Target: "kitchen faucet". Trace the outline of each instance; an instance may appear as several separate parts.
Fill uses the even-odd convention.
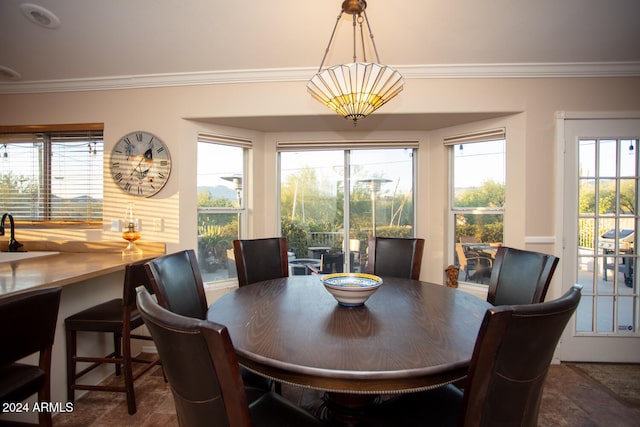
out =
[[[4,236],[5,232],[5,221],[8,216],[10,225],[10,239],[8,247],[8,252],[16,252],[24,245],[15,240],[15,225],[13,216],[8,213],[3,214],[2,219],[0,222],[0,236]]]

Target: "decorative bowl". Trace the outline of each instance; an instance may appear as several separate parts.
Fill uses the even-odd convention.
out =
[[[332,295],[337,300],[339,305],[347,307],[353,307],[362,306],[369,297],[382,285],[383,281],[379,276],[369,274],[357,273],[336,273],[322,276],[321,279],[325,287]]]

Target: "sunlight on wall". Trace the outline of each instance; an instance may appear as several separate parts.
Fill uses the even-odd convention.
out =
[[[106,240],[117,240],[122,239],[122,232],[125,226],[124,221],[129,203],[133,203],[135,217],[139,219],[141,236],[141,241],[153,241],[171,243],[177,243],[179,232],[179,212],[178,208],[179,194],[177,193],[167,198],[161,198],[162,191],[152,198],[137,198],[129,196],[114,186],[109,176],[110,183],[105,178],[105,193],[104,216],[102,236]],[[121,220],[121,231],[112,231],[112,224]]]

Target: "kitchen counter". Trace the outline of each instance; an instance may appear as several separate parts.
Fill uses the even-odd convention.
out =
[[[165,254],[165,243],[137,242],[143,253],[139,258],[123,257],[121,252],[126,246],[126,242],[78,242],[56,241],[25,242],[25,250],[34,251],[49,252],[43,256],[4,262],[0,262],[0,295],[41,287],[59,286],[63,288],[57,322],[52,357],[51,402],[64,408],[67,401],[66,390],[66,360],[64,318],[96,304],[115,298],[122,297],[125,265],[131,262],[154,258]],[[106,334],[85,334],[78,338],[78,354],[107,354],[113,350],[113,340]],[[102,366],[88,374],[84,379],[88,383],[97,384],[113,372],[113,367]],[[0,414],[0,425],[6,419],[37,422],[36,413],[28,414]],[[37,357],[33,355],[26,359],[30,363],[37,363]],[[0,243],[0,251],[7,250],[7,241]],[[141,346],[135,346],[134,353],[142,350]],[[34,403],[36,397],[31,397],[27,402]],[[84,393],[78,391],[76,399]]]
[[[56,252],[55,254],[6,262],[0,262],[0,295],[28,289],[51,286],[63,286],[103,276],[114,272],[123,271],[125,265],[131,262],[159,256],[165,254],[165,247],[164,243],[146,242],[139,242],[138,246],[143,250],[142,256],[137,258],[123,257],[121,252],[127,242],[66,242],[42,241],[44,242],[25,242],[25,247],[30,251]]]

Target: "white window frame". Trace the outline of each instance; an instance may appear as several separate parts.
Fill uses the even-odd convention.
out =
[[[456,148],[461,145],[500,140],[504,140],[504,154],[505,167],[507,158],[506,129],[504,128],[490,129],[444,137],[443,144],[449,148],[449,184],[448,189],[449,230],[448,237],[449,243],[448,256],[449,264],[454,264],[456,241],[455,242],[456,215],[474,214],[489,215],[495,214],[502,215],[503,219],[503,236],[504,234],[506,213],[505,208],[506,202],[502,207],[498,208],[479,207],[473,208],[456,208],[454,205],[454,168],[455,156],[454,152]],[[460,281],[461,288],[466,289],[475,294],[482,295],[486,294],[488,286],[485,284],[470,282]],[[507,184],[507,177],[505,174],[505,189]]]
[[[249,176],[249,161],[250,151],[253,145],[251,140],[202,132],[198,133],[197,144],[205,143],[210,144],[224,145],[243,149],[243,183],[240,198],[241,204],[237,207],[197,207],[197,217],[201,214],[237,214],[239,218],[238,224],[239,232],[238,238],[243,239],[248,237],[248,204],[247,195],[250,182]],[[208,289],[221,290],[237,286],[237,279],[232,278],[209,281],[206,282]]]
[[[77,145],[81,141],[83,150],[86,149],[88,153],[100,156],[98,160],[99,167],[96,168],[94,184],[98,185],[100,196],[96,200],[102,205],[104,201],[103,188],[103,172],[104,152],[103,123],[93,124],[61,125],[15,126],[0,126],[0,158],[6,161],[10,161],[9,149],[11,144],[23,144],[29,140],[42,145],[39,164],[40,185],[37,193],[38,205],[42,206],[38,218],[22,218],[18,212],[14,214],[14,221],[24,227],[50,228],[77,227],[81,225],[88,228],[103,228],[103,215],[102,206],[97,216],[93,219],[87,218],[77,219],[61,214],[54,214],[48,206],[54,198],[52,191],[53,169],[52,161],[60,160],[61,156],[52,157],[52,148],[54,144],[61,146],[67,143]],[[88,183],[86,178],[83,183],[85,190]],[[73,179],[73,174],[68,176]]]
[[[413,235],[417,237],[417,225],[418,217],[417,210],[419,194],[417,176],[419,149],[419,141],[409,140],[381,141],[377,140],[338,140],[316,141],[281,141],[277,142],[277,180],[278,184],[277,197],[278,202],[277,223],[277,229],[281,230],[281,221],[280,203],[281,197],[281,152],[323,151],[343,151],[344,173],[343,181],[347,183],[351,180],[350,161],[350,156],[353,151],[364,150],[399,149],[405,149],[412,150],[413,162],[412,184],[413,216]],[[347,241],[350,228],[349,216],[345,214],[344,223],[344,240]],[[345,189],[345,198],[343,202],[343,208],[345,213],[349,211],[350,199],[350,192]],[[350,248],[345,248],[345,271],[350,271]]]

